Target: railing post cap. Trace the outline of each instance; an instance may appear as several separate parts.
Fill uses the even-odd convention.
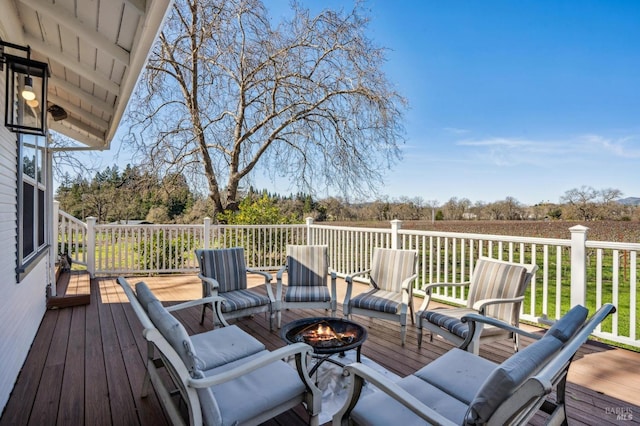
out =
[[[583,233],[589,230],[589,228],[585,226],[581,225],[576,225],[570,228],[569,227],[570,232],[575,233]]]
[[[306,220],[306,224],[310,225],[311,224],[312,224],[314,220],[313,217],[308,217],[304,220]]]

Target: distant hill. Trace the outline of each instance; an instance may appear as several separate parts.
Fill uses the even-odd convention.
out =
[[[622,199],[616,200],[621,204],[626,205],[639,206],[640,204],[640,197],[627,197]]]

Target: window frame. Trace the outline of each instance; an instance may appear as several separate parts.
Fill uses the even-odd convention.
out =
[[[16,190],[17,194],[17,208],[16,212],[17,218],[16,246],[17,262],[16,273],[17,283],[21,282],[48,252],[49,245],[48,238],[48,233],[50,226],[47,216],[49,209],[47,201],[47,163],[48,159],[47,152],[48,142],[45,136],[23,134],[17,133],[17,185]],[[25,170],[26,165],[25,156],[28,151],[33,151],[33,176],[28,175]],[[25,224],[25,219],[31,219],[31,225]],[[32,241],[25,241],[25,236],[29,236]],[[30,200],[24,199],[31,192]],[[26,186],[32,187],[32,191],[28,191]],[[25,207],[30,207],[28,214]]]

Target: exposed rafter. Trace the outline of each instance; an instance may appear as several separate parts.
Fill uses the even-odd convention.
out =
[[[60,24],[74,31],[80,37],[100,50],[126,66],[130,66],[130,56],[129,52],[111,41],[75,17],[71,11],[66,11],[58,5],[55,5],[47,1],[37,0],[21,0],[22,3],[34,9],[40,14],[46,14],[48,18],[56,21]]]

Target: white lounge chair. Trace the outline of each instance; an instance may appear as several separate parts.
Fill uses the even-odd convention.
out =
[[[481,256],[476,263],[469,282],[457,283],[438,283],[430,284],[424,287],[425,298],[416,315],[418,346],[422,346],[422,333],[423,327],[431,332],[430,339],[436,334],[450,341],[458,347],[467,337],[468,329],[467,324],[462,323],[461,318],[466,315],[477,313],[503,321],[515,327],[519,325],[520,308],[526,288],[537,270],[537,265],[527,265],[497,260]],[[436,287],[454,287],[468,289],[467,306],[462,308],[448,308],[428,310],[432,292]],[[485,342],[507,338],[514,338],[514,350],[518,350],[518,335],[503,329],[487,325],[477,330],[477,334],[467,348],[477,355],[479,350],[480,340]]]
[[[323,308],[331,311],[331,316],[335,318],[337,309],[336,292],[336,272],[330,271],[327,246],[317,245],[287,245],[287,251],[286,262],[277,273],[276,300],[278,304],[277,313],[278,329],[281,325],[281,310],[294,308],[313,309]],[[287,271],[287,286],[285,291],[283,288],[283,275]],[[331,289],[328,285],[329,276],[331,280]]]
[[[272,328],[277,305],[270,283],[272,278],[269,273],[247,268],[245,262],[244,251],[242,247],[221,249],[200,249],[195,251],[200,269],[198,276],[202,281],[203,291],[203,297],[216,296],[221,296],[225,299],[220,309],[226,320],[253,315],[257,313],[267,313],[270,317],[270,327]],[[257,292],[247,286],[247,272],[264,276],[264,283],[265,293]],[[201,325],[204,321],[206,308],[211,308],[211,304],[205,304],[202,308]],[[215,315],[214,322],[219,322]]]
[[[372,260],[371,269],[346,276],[347,288],[343,308],[345,319],[353,314],[379,318],[400,323],[401,333],[401,344],[405,345],[407,313],[409,309],[412,324],[414,320],[413,313],[413,282],[416,278],[417,252],[409,250],[374,248]],[[368,275],[371,290],[351,298],[353,277]]]
[[[359,362],[349,365],[344,369],[354,377],[350,386],[350,392],[344,405],[333,417],[333,425],[382,425],[395,424],[404,426],[429,424],[452,425],[525,425],[540,410],[548,414],[544,421],[548,424],[566,424],[565,385],[568,371],[571,361],[578,350],[598,324],[611,313],[615,312],[613,305],[605,304],[585,323],[588,312],[583,306],[576,306],[542,336],[531,334],[505,323],[473,313],[466,320],[485,323],[538,339],[500,364],[496,364],[479,356],[457,348],[453,349],[413,374],[395,382]],[[364,382],[376,387],[380,391],[361,396]],[[555,400],[547,398],[555,390]]]
[[[152,384],[173,424],[212,425],[260,424],[302,403],[310,417],[310,424],[317,426],[321,403],[321,393],[309,377],[306,359],[312,352],[312,347],[303,343],[293,344],[271,352],[260,342],[234,325],[190,336],[184,326],[169,312],[210,302],[216,308],[224,300],[219,297],[211,297],[183,303],[165,308],[142,281],[136,285],[136,294],[124,278],[120,277],[118,281],[143,327],[143,336],[148,341],[147,374],[141,395],[146,397],[149,380]],[[296,368],[292,368],[284,359],[295,356]],[[185,403],[188,419],[183,418],[181,401]],[[224,319],[218,311],[224,325]]]

